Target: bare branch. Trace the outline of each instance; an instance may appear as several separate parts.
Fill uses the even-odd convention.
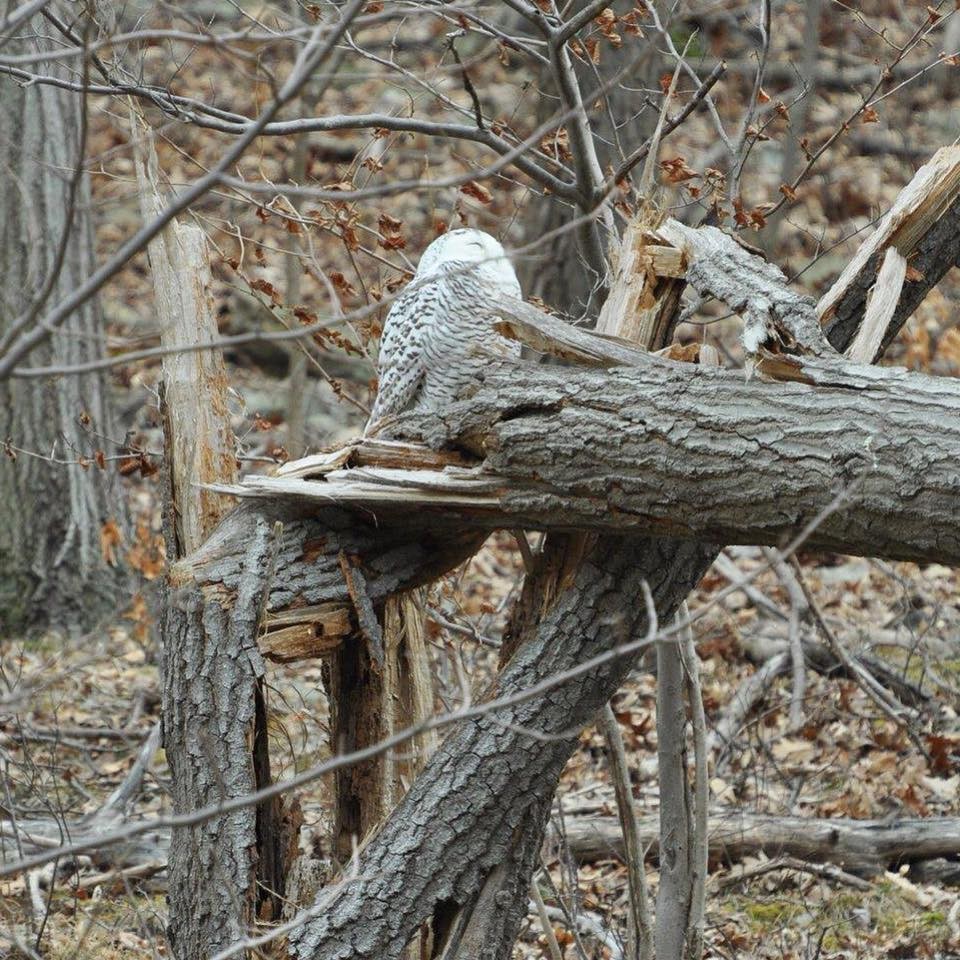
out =
[[[683,123],[707,97],[710,91],[726,70],[726,64],[722,61],[714,65],[710,74],[702,81],[692,97],[676,115],[666,118],[661,133],[661,138],[669,134]],[[616,171],[604,182],[604,193],[609,194],[615,187],[633,168],[647,157],[652,145],[652,141],[648,141],[625,158]]]
[[[123,245],[80,286],[37,323],[31,331],[21,334],[0,357],[0,380],[7,378],[18,364],[40,343],[47,339],[74,310],[93,295],[172,220],[217,184],[222,174],[238,160],[263,129],[289,101],[293,99],[318,66],[326,59],[363,5],[363,0],[350,0],[335,28],[323,37],[319,26],[308,44],[301,52],[288,77],[272,102],[234,145],[208,173],[174,198],[160,215],[143,227]]]
[[[609,0],[592,0],[561,26],[553,35],[551,42],[558,45],[564,44],[575,34],[603,10],[609,4]]]
[[[771,0],[761,0],[761,46],[753,85],[745,114],[742,119],[741,127],[733,154],[733,160],[729,184],[729,196],[734,199],[740,195],[740,181],[749,152],[747,140],[756,111],[764,78],[770,43],[771,9]]]

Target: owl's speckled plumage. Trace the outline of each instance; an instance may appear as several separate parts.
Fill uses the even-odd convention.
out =
[[[520,357],[520,345],[493,332],[483,313],[502,296],[521,297],[521,289],[515,273],[500,243],[487,233],[472,229],[457,229],[444,234],[430,244],[420,260],[414,279],[392,306],[385,323],[379,354],[379,389],[364,435],[378,432],[378,424],[387,417],[411,409],[427,411],[438,410],[450,403],[473,374],[467,359],[477,345],[505,356]]]

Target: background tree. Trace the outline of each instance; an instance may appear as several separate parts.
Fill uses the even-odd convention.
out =
[[[6,506],[0,513],[0,631],[16,633],[28,627],[67,626],[84,629],[114,610],[130,581],[123,551],[129,542],[125,506],[115,469],[106,467],[104,456],[112,456],[118,447],[106,378],[101,372],[78,376],[25,378],[0,382],[0,437],[6,448],[0,460],[0,498]],[[6,345],[88,277],[94,266],[90,188],[86,170],[89,126],[88,110],[72,94],[49,85],[29,86],[6,81],[0,120],[0,148],[7,186],[0,197],[0,343]],[[74,311],[59,332],[30,356],[27,366],[72,365],[103,356],[105,341],[102,316],[95,298]],[[60,36],[56,18],[31,20],[32,36],[5,42],[6,51],[19,55],[57,50],[59,43],[43,35]],[[3,32],[26,34],[27,24],[15,17]],[[74,26],[85,34],[96,29],[90,19],[83,19]],[[53,63],[52,75],[64,77],[70,72]]]

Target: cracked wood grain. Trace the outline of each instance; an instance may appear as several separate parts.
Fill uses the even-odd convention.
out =
[[[295,495],[317,504],[355,505],[391,523],[415,506],[424,519],[489,528],[628,530],[726,543],[779,544],[831,504],[843,488],[850,495],[820,524],[808,543],[811,548],[919,561],[960,563],[960,487],[955,466],[960,456],[960,385],[956,380],[851,364],[803,365],[810,383],[771,383],[726,371],[651,358],[642,368],[617,368],[604,372],[533,366],[489,366],[476,393],[446,410],[442,419],[406,418],[398,427],[436,446],[445,441],[470,446],[481,459],[472,467],[402,471],[377,467],[369,456],[365,467],[328,473],[324,479],[253,478],[240,492],[260,498]]]

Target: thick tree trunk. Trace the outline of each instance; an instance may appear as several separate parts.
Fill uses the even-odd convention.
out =
[[[124,510],[113,465],[95,466],[97,450],[111,454],[114,431],[104,377],[97,374],[46,380],[8,380],[0,384],[0,442],[8,443],[7,455],[0,455],[0,612],[0,634],[57,624],[84,629],[113,609],[128,580],[123,544],[115,544],[115,532],[126,533]],[[42,296],[57,301],[81,284],[92,268],[89,186],[86,177],[73,173],[82,161],[83,140],[75,95],[47,85],[22,86],[7,78],[0,80],[0,161],[7,185],[0,196],[0,342]],[[99,309],[93,300],[75,312],[48,344],[33,353],[28,364],[74,364],[102,356],[104,350]],[[20,29],[33,40],[7,42],[8,53],[43,48],[50,28],[37,18]]]
[[[616,658],[539,695],[463,722],[448,736],[404,798],[361,855],[357,874],[323,891],[304,926],[290,936],[296,956],[307,958],[397,958],[423,919],[439,908],[453,914],[483,886],[491,886],[490,907],[501,914],[502,941],[476,944],[475,958],[508,958],[519,923],[526,912],[530,843],[537,844],[560,772],[577,743],[579,731],[615,691],[636,660],[635,654]],[[684,598],[710,562],[714,550],[701,544],[601,537],[578,570],[571,586],[560,596],[535,633],[524,640],[491,689],[493,698],[516,694],[626,642],[646,630],[645,605],[635,602],[646,579],[660,611],[671,612]],[[469,931],[469,917],[450,935],[463,936]]]
[[[269,497],[281,494],[362,507],[393,519],[414,507],[445,521],[506,528],[634,530],[727,543],[782,544],[818,515],[825,514],[807,542],[810,548],[924,561],[960,563],[960,528],[948,519],[960,515],[956,464],[960,458],[960,382],[914,374],[897,369],[810,363],[800,368],[814,383],[772,383],[740,373],[652,359],[643,366],[598,371],[507,365],[487,368],[482,387],[467,401],[452,405],[440,419],[409,418],[405,431],[437,445],[442,437],[486,455],[479,465],[466,469],[462,460],[441,472],[436,462],[422,469],[397,470],[398,450],[357,452],[360,469],[328,473],[326,479],[252,478],[245,493]]]
[[[312,631],[320,619],[338,633],[357,632],[358,604],[379,604],[398,591],[425,583],[470,556],[484,536],[436,534],[409,526],[387,531],[334,509],[318,521],[290,504],[264,504],[262,510],[242,508],[233,512],[196,552],[172,568],[165,620],[165,737],[177,750],[171,753],[176,808],[185,811],[216,800],[245,796],[264,784],[251,749],[264,664],[257,644],[262,623],[280,616],[286,631],[299,613]],[[265,884],[262,826],[277,814],[266,803],[260,810],[242,809],[177,832],[170,853],[171,903],[180,904],[169,931],[176,958],[200,958],[239,942],[257,915],[258,883]],[[344,556],[363,574],[363,593],[347,585],[342,566]],[[217,724],[199,723],[196,718],[217,717]]]
[[[249,795],[256,787],[249,731],[254,727],[258,680],[263,675],[263,663],[256,646],[256,631],[270,554],[272,525],[259,517],[248,529],[235,583],[235,603],[226,607],[216,592],[182,588],[170,597],[164,621],[164,732],[170,750],[175,808],[180,812],[208,802]],[[254,810],[244,808],[192,827],[177,831],[170,844],[171,914],[168,935],[172,955],[180,960],[198,960],[242,940],[254,915],[257,837]],[[197,717],[225,716],[229,707],[229,720],[213,731]]]

